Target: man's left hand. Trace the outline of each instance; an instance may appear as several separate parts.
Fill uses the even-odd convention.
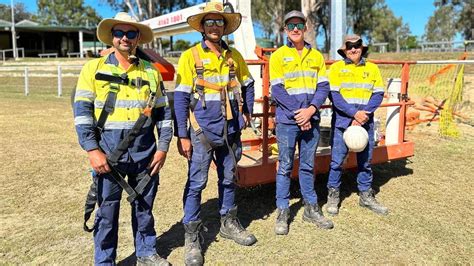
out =
[[[312,105],[311,105],[307,108],[302,108],[295,111],[294,110],[296,123],[300,126],[302,126],[308,123],[316,111],[316,107]]]
[[[167,153],[163,151],[156,151],[154,155],[153,159],[148,166],[148,169],[151,169],[151,171],[150,175],[153,176],[159,173],[164,164],[166,159]]]

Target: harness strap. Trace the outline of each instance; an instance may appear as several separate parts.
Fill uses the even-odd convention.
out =
[[[120,172],[115,169],[114,165],[117,164],[119,158],[128,148],[133,143],[148,119],[152,119],[151,116],[152,110],[155,106],[157,83],[154,76],[153,70],[150,63],[146,61],[141,61],[144,63],[146,72],[148,76],[151,92],[149,97],[145,109],[127,136],[122,140],[114,151],[108,156],[107,161],[111,169],[110,174],[117,183],[125,190],[128,195],[127,200],[131,203],[137,199],[139,195],[141,195],[151,179],[150,174],[144,174],[140,181],[135,188],[135,189],[131,187]],[[108,116],[115,109],[116,96],[119,90],[119,84],[110,83],[110,90],[98,121],[97,125],[97,129],[102,131]],[[95,223],[91,229],[86,225],[95,207],[97,200],[97,185],[94,177],[94,179],[86,198],[84,218],[84,223],[83,227],[86,232],[92,232],[95,227]],[[111,71],[115,76],[119,75],[118,67],[110,66]],[[138,83],[136,87],[141,88],[140,79],[137,79]],[[97,134],[100,139],[100,131]]]
[[[97,201],[97,179],[93,177],[93,181],[91,184],[88,192],[86,198],[84,209],[84,220],[83,227],[84,231],[88,232],[92,232],[94,229],[95,225],[93,225],[90,229],[87,225],[87,221],[89,220],[94,209]]]
[[[203,108],[205,108],[205,98],[204,87],[219,92],[221,100],[221,111],[224,118],[224,136],[223,136],[225,144],[232,158],[234,167],[233,172],[235,179],[238,179],[237,166],[237,161],[235,153],[236,149],[236,145],[230,146],[228,138],[228,121],[233,119],[232,107],[227,93],[232,90],[236,99],[239,101],[239,105],[241,101],[239,92],[232,88],[236,87],[240,85],[236,80],[235,65],[233,60],[231,50],[227,51],[225,59],[229,67],[229,81],[224,87],[204,80],[204,70],[202,62],[199,56],[199,52],[197,46],[195,46],[191,49],[194,58],[197,77],[195,84],[195,89],[202,103]],[[191,105],[191,109],[189,117],[191,126],[202,144],[209,153],[214,148],[211,142],[207,138],[203,132],[202,128],[199,125],[194,114],[194,105]],[[220,54],[214,47],[210,46],[211,49],[219,59]],[[239,111],[241,112],[241,108],[239,107]]]
[[[117,95],[120,90],[120,86],[119,83],[110,82],[109,87],[109,92],[105,101],[104,106],[98,120],[96,128],[97,127],[99,131],[99,132],[103,132],[104,126],[109,114],[114,112]],[[119,77],[122,79],[128,79],[125,73],[125,76],[120,75],[119,68],[113,65],[109,65],[110,71],[112,72],[113,76]],[[97,73],[96,76],[97,78]]]
[[[197,75],[197,79],[195,85],[195,89],[198,95],[202,106],[205,110],[206,105],[204,89],[206,86],[210,86],[209,88],[219,91],[223,89],[219,86],[208,82],[204,80],[204,70],[202,62],[200,58],[199,53],[197,46],[195,46],[191,49],[194,59],[195,63],[195,67]],[[205,148],[207,152],[210,152],[213,148],[212,142],[206,137],[196,118],[194,113],[194,109],[195,105],[191,105],[189,117],[191,126],[193,128],[194,132],[201,142]]]
[[[193,129],[195,134],[199,139],[205,148],[207,152],[209,152],[214,148],[214,144],[213,146],[212,143],[205,135],[202,129],[199,125],[197,121],[193,111],[191,111],[189,117],[191,126]]]
[[[204,81],[204,70],[202,62],[199,56],[199,52],[197,46],[195,46],[191,48],[193,56],[195,63],[195,67],[197,75],[197,81],[201,80]],[[195,88],[200,100],[201,100],[202,107],[205,109],[206,108],[206,104],[204,90],[204,85],[203,85],[196,83],[196,84]]]

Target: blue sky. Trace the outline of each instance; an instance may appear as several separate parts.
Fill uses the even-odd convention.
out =
[[[434,0],[385,0],[386,3],[392,10],[397,17],[402,17],[404,22],[409,24],[412,34],[419,36],[423,35],[425,25],[435,9],[433,4]],[[114,16],[116,12],[111,9],[105,2],[105,0],[85,0],[85,4],[91,6],[96,9],[101,16],[105,18]],[[36,12],[37,9],[36,0],[14,0],[14,2],[23,2],[27,8],[28,11],[32,12]],[[198,34],[187,34],[176,37],[192,41],[199,39],[200,35]],[[10,5],[10,0],[0,0],[0,3]],[[256,32],[258,38],[259,32]]]

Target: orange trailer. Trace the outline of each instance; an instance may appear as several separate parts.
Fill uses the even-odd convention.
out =
[[[275,114],[269,103],[270,97],[269,90],[270,86],[269,73],[269,61],[265,54],[273,51],[276,49],[266,49],[257,47],[256,52],[260,60],[247,60],[248,65],[260,65],[262,78],[262,97],[254,101],[263,105],[263,112],[254,114],[254,117],[262,118],[261,129],[262,135],[257,138],[242,140],[243,146],[243,155],[238,167],[239,177],[237,184],[241,187],[248,187],[275,182],[278,160],[277,156],[271,156],[268,148],[270,144],[275,143],[277,139],[273,136],[269,136],[269,126]],[[395,62],[385,61],[371,61],[378,64],[384,64],[401,65],[402,69],[401,80],[401,91],[398,103],[386,103],[381,105],[381,107],[391,107],[396,106],[400,108],[399,116],[398,137],[398,142],[390,145],[385,145],[382,141],[374,150],[372,164],[378,164],[394,160],[398,160],[405,159],[414,155],[414,143],[405,138],[405,132],[406,114],[407,106],[413,104],[407,97],[410,65],[417,63],[413,61],[399,61]],[[328,173],[331,159],[331,152],[330,147],[318,149],[315,159],[315,165],[314,174]],[[345,169],[357,167],[356,155],[354,152],[350,152],[347,160],[344,165]],[[298,160],[299,159],[295,158],[292,177],[297,179]],[[330,108],[330,105],[326,105],[322,108]],[[333,61],[328,61],[327,64],[333,63]]]

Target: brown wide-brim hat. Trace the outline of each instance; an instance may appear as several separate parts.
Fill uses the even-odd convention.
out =
[[[149,26],[138,22],[138,21],[125,12],[118,12],[114,18],[103,19],[98,25],[97,32],[97,36],[100,41],[108,45],[113,46],[112,40],[113,42],[112,30],[115,25],[120,24],[125,24],[133,26],[137,28],[139,32],[140,39],[138,44],[143,44],[151,42],[153,39],[153,32]]]
[[[204,17],[209,14],[217,14],[221,15],[224,19],[225,23],[224,35],[230,34],[237,30],[241,23],[242,17],[240,13],[232,13],[224,12],[224,7],[222,2],[208,2],[201,13],[191,16],[187,18],[187,23],[194,29],[199,32],[203,32],[203,29],[201,23]]]
[[[345,58],[347,57],[345,53],[346,47],[346,43],[348,42],[355,43],[359,41],[361,42],[362,46],[362,57],[365,57],[367,54],[368,50],[368,46],[363,44],[363,42],[360,36],[358,35],[347,35],[344,39],[344,41],[341,47],[337,50],[338,54]]]

